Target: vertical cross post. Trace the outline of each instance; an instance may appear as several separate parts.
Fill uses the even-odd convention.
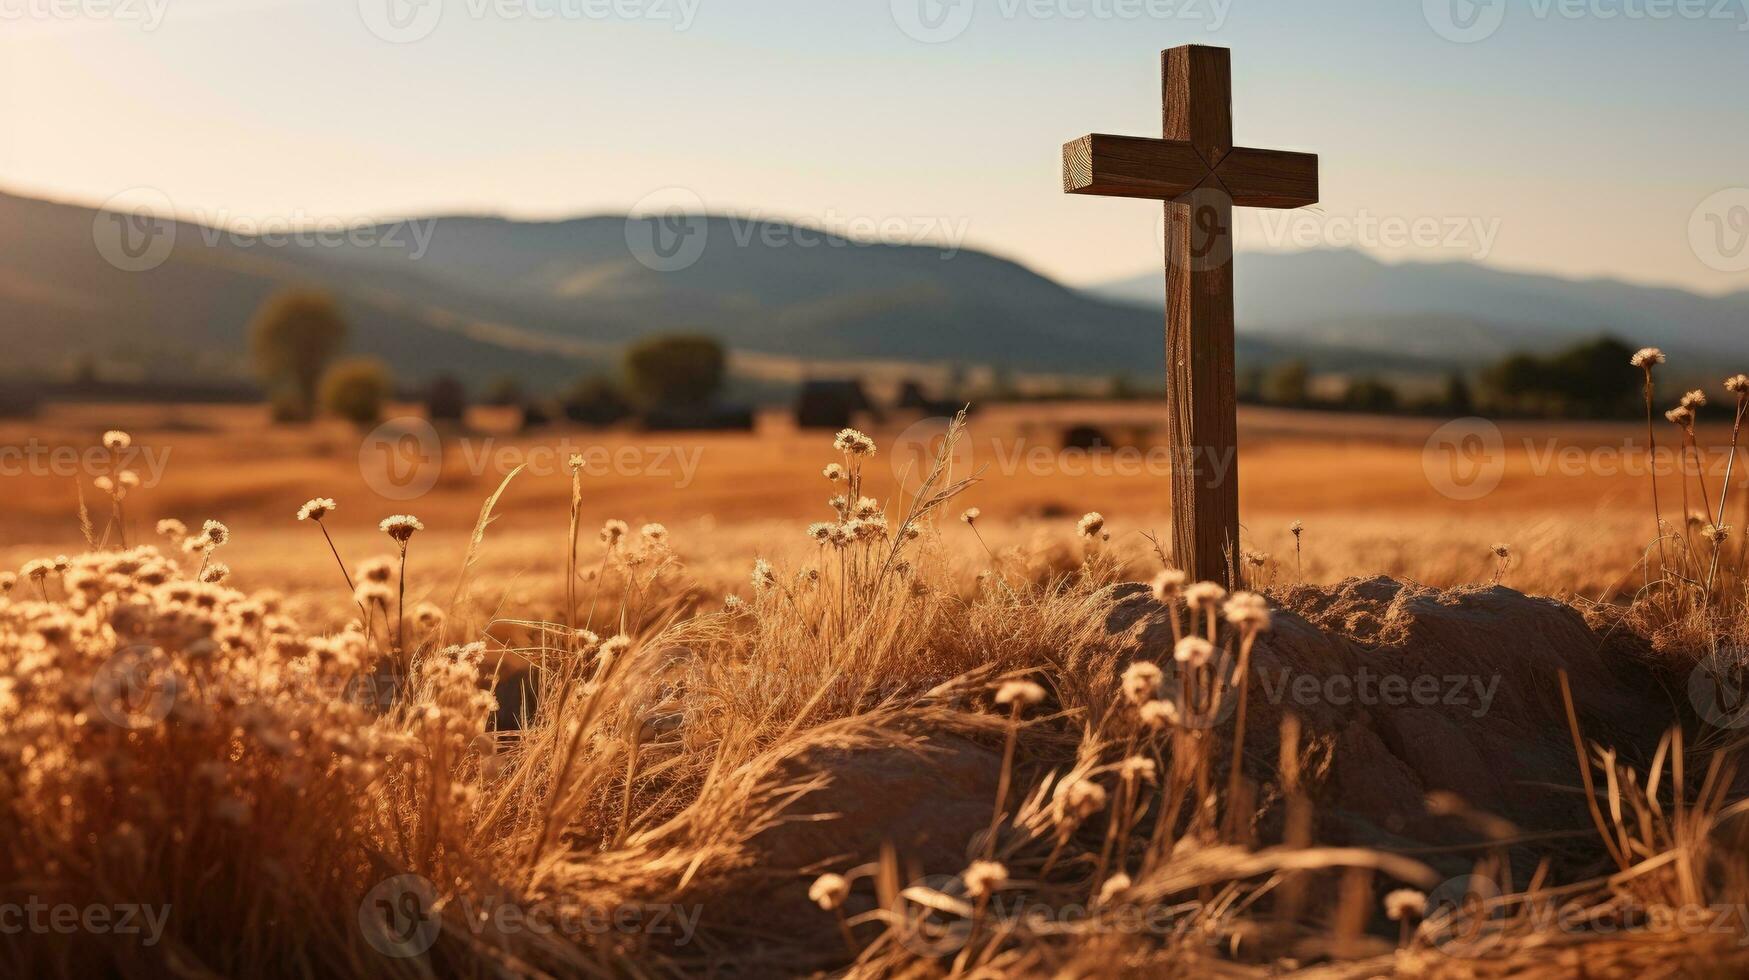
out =
[[[1064,185],[1067,193],[1158,199],[1165,202],[1166,356],[1169,428],[1173,463],[1171,490],[1175,562],[1194,578],[1238,586],[1240,561],[1232,218],[1234,205],[1290,209],[1318,202],[1318,161],[1315,155],[1233,147],[1229,50],[1187,45],[1162,53],[1163,140],[1091,134],[1064,146]]]

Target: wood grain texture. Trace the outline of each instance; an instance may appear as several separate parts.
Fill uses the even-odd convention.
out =
[[[1238,206],[1282,209],[1301,207],[1319,203],[1319,157],[1314,154],[1247,148],[1233,148],[1214,170]]]
[[[1064,190],[1068,193],[1170,200],[1193,190],[1209,176],[1209,170],[1199,154],[1187,143],[1143,138],[1093,134],[1064,145]]]
[[[1175,562],[1195,579],[1237,587],[1238,532],[1237,412],[1234,337],[1233,264],[1231,260],[1232,203],[1223,193],[1211,188],[1166,205],[1166,342],[1168,382],[1169,427],[1173,456],[1171,495]]]
[[[1230,53],[1228,49],[1197,45],[1188,45],[1166,50],[1162,55],[1163,97],[1163,136],[1166,140],[1188,142],[1200,153],[1210,168],[1214,168],[1232,147],[1232,126]]]

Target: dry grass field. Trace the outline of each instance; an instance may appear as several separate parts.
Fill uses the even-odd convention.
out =
[[[807,547],[793,527],[825,501],[817,455],[823,434],[796,430],[782,417],[763,419],[756,435],[603,431],[557,426],[525,435],[489,411],[475,413],[475,429],[443,434],[441,450],[382,451],[348,426],[273,427],[253,408],[63,406],[30,423],[0,423],[0,446],[87,449],[110,427],[132,431],[144,486],[123,503],[130,535],[140,541],[160,518],[224,520],[237,534],[228,557],[250,586],[278,589],[297,599],[338,585],[319,536],[293,519],[311,493],[334,497],[342,506],[330,526],[345,555],[360,558],[382,546],[374,522],[391,512],[415,512],[430,528],[411,560],[425,582],[452,576],[482,503],[519,462],[528,465],[508,489],[482,558],[485,579],[534,602],[564,556],[553,532],[569,519],[569,454],[586,452],[582,523],[663,521],[676,532],[680,552],[702,584],[722,592],[739,584],[749,553],[795,553]],[[1643,425],[1506,423],[1497,447],[1466,453],[1428,446],[1441,421],[1250,409],[1241,413],[1242,509],[1250,548],[1272,557],[1272,581],[1328,582],[1376,573],[1443,587],[1494,580],[1494,543],[1513,545],[1508,584],[1540,594],[1618,598],[1642,583],[1634,561],[1652,535]],[[1142,556],[1168,528],[1159,404],[1005,405],[973,416],[955,476],[979,476],[965,501],[983,510],[985,540],[993,549],[1067,537],[1074,517],[1094,509],[1109,517],[1120,550]],[[76,476],[41,455],[7,460],[7,506],[0,516],[0,565],[81,547]],[[936,430],[896,424],[869,428],[884,447],[907,438],[870,468],[870,488],[885,498]],[[1117,445],[1094,451],[1063,450],[1063,433],[1077,424],[1096,426]],[[436,475],[429,491],[409,498],[387,473],[393,466]],[[1718,429],[1706,460],[1714,493],[1723,483],[1728,429]],[[1677,461],[1666,455],[1667,517],[1678,520]],[[1472,500],[1470,478],[1497,471],[1497,488]],[[1298,559],[1288,528],[1296,519],[1307,527]],[[970,534],[955,543],[973,558],[985,555]],[[83,486],[90,507],[100,509],[87,475]]]
[[[69,407],[0,431],[10,456],[0,558],[22,567],[0,604],[0,796],[0,976],[1267,976],[1733,975],[1749,965],[1749,879],[1737,767],[1743,706],[1705,658],[1744,635],[1744,586],[1731,540],[1715,579],[1698,527],[1668,533],[1657,588],[1641,593],[1653,521],[1642,428],[1505,425],[1246,412],[1241,427],[1249,593],[1176,579],[1161,563],[1164,458],[1150,437],[1156,405],[995,408],[953,432],[888,424],[867,435],[796,432],[769,420],[756,436],[506,431],[491,418],[423,445],[333,427],[277,428],[241,409]],[[1092,455],[1060,448],[1067,428],[1095,424],[1113,445]],[[121,465],[139,480],[116,501],[91,477]],[[1660,489],[1673,522],[1688,490],[1672,462]],[[1724,487],[1725,456],[1714,454],[1706,494]]]

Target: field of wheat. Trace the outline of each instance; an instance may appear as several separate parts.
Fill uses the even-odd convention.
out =
[[[446,434],[429,490],[387,494],[351,429],[275,429],[232,409],[132,415],[99,405],[8,428],[6,442],[47,452],[8,475],[0,625],[1,973],[18,976],[1253,975],[1302,971],[1321,976],[1728,975],[1749,967],[1749,866],[1742,861],[1736,650],[1745,634],[1742,536],[1721,525],[1746,499],[1727,405],[1723,427],[1471,426],[1445,447],[1440,423],[1248,412],[1242,426],[1246,537],[1237,556],[1251,592],[1186,581],[1166,566],[1163,482],[1125,408],[1000,409],[928,430],[663,437],[650,434]],[[1086,421],[1134,453],[1064,453],[1060,430]],[[72,478],[51,462],[60,446],[79,447]]]

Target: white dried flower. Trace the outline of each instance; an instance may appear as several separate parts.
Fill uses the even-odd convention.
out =
[[[109,430],[102,436],[102,442],[105,448],[115,451],[125,450],[131,446],[131,436],[127,432],[119,430]]]
[[[1159,730],[1179,724],[1180,714],[1175,704],[1165,700],[1153,700],[1142,706],[1140,710],[1140,718],[1150,729]]]
[[[629,532],[629,527],[625,521],[615,519],[611,519],[605,522],[600,532],[600,540],[610,548],[618,544]]]
[[[993,861],[979,860],[972,863],[962,875],[967,895],[975,900],[986,898],[1002,888],[1009,880],[1008,872],[1004,865]]]
[[[810,886],[807,896],[822,909],[828,911],[833,911],[841,907],[848,898],[851,887],[847,879],[838,874],[828,873],[820,875]]]
[[[1196,582],[1187,587],[1185,591],[1185,600],[1191,607],[1204,610],[1211,610],[1223,601],[1227,595],[1226,589],[1218,584],[1211,582]]]
[[[1248,592],[1240,592],[1229,599],[1223,608],[1224,614],[1229,623],[1235,626],[1259,630],[1268,630],[1271,625],[1271,613],[1266,600],[1259,594]]]
[[[1209,662],[1216,652],[1213,644],[1200,636],[1187,636],[1178,641],[1174,650],[1174,660],[1192,667],[1199,667]]]
[[[1029,706],[1039,704],[1044,698],[1046,693],[1043,687],[1034,682],[1022,680],[1011,680],[1002,684],[994,698],[997,705],[1016,705]]]
[[[298,521],[314,520],[319,522],[328,514],[337,509],[337,504],[332,498],[311,498],[298,511],[297,517]]]
[[[1397,889],[1384,896],[1383,904],[1388,918],[1393,921],[1401,921],[1407,918],[1421,918],[1426,911],[1427,897],[1422,892],[1412,889]]]
[[[1152,582],[1151,589],[1154,598],[1161,603],[1169,603],[1177,599],[1187,585],[1188,577],[1183,571],[1175,569],[1166,569],[1157,575]]]
[[[1653,366],[1666,363],[1667,359],[1665,354],[1661,349],[1654,347],[1646,347],[1635,353],[1631,359],[1632,366],[1650,371]]]
[[[976,521],[981,517],[981,508],[973,507],[965,510],[960,517],[961,521],[970,526],[975,525]]]
[[[413,515],[394,515],[382,520],[379,525],[380,529],[394,540],[404,545],[413,534],[424,529],[422,522]]]
[[[1077,525],[1077,533],[1084,538],[1092,538],[1098,536],[1105,527],[1106,520],[1104,516],[1097,512],[1089,512],[1080,519]]]
[[[1154,698],[1157,694],[1164,675],[1161,669],[1155,663],[1144,661],[1135,661],[1127,668],[1122,677],[1122,688],[1124,696],[1134,705],[1141,706]]]
[[[1105,881],[1100,889],[1097,901],[1098,905],[1107,905],[1132,886],[1132,881],[1128,875],[1121,872],[1112,876]]]

